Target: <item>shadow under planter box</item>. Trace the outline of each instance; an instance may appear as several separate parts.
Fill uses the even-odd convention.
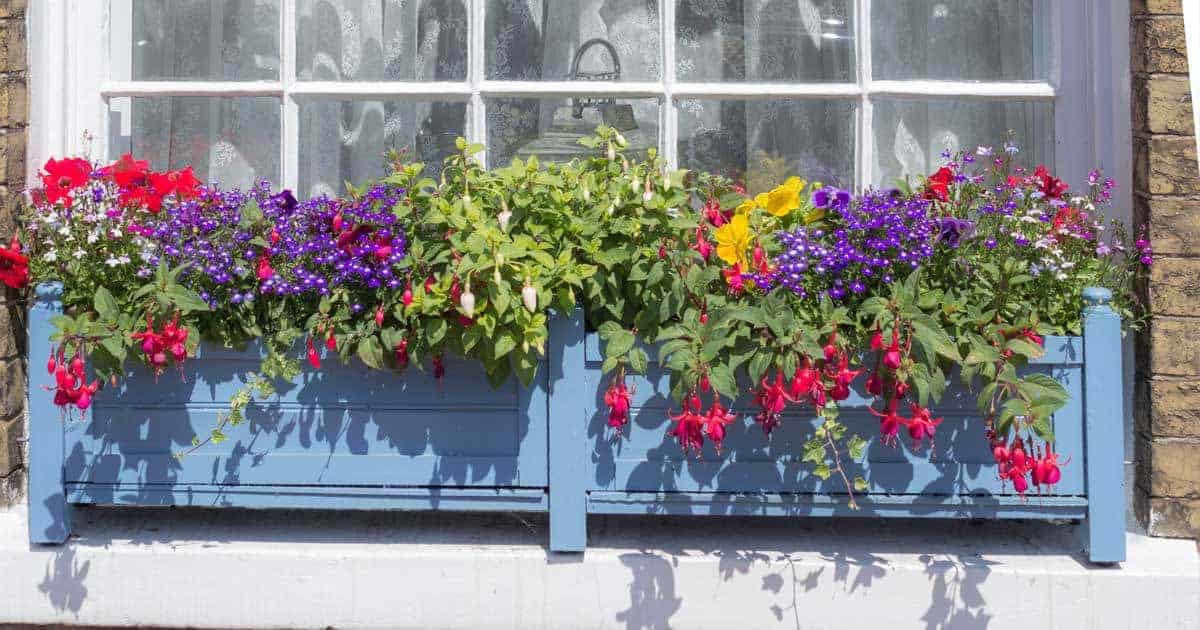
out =
[[[816,420],[802,415],[789,416],[768,439],[751,421],[732,425],[722,454],[707,446],[701,457],[685,457],[667,434],[667,377],[652,364],[648,375],[631,379],[636,388],[633,421],[619,440],[605,426],[598,336],[585,332],[581,312],[552,318],[546,358],[531,387],[512,380],[495,390],[474,362],[450,361],[442,384],[421,371],[404,374],[372,370],[356,362],[305,372],[270,399],[249,407],[245,423],[226,429],[227,439],[176,458],[213,427],[261,356],[257,347],[237,352],[205,344],[183,370],[155,377],[143,367],[132,368],[121,386],[104,390],[81,420],[65,420],[35,373],[30,379],[30,536],[33,543],[62,543],[71,533],[71,506],[81,504],[268,508],[550,511],[550,550],[581,551],[586,547],[586,514],[655,514],[1070,519],[1083,521],[1089,558],[1095,562],[1119,562],[1125,556],[1121,413],[1120,321],[1107,305],[1106,291],[1089,291],[1084,337],[1048,337],[1046,355],[1028,367],[1060,379],[1072,398],[1053,418],[1058,451],[1072,457],[1052,495],[1017,496],[999,482],[971,394],[952,387],[936,412],[946,418],[929,453],[887,446],[872,437],[861,472],[870,484],[853,511],[835,481],[821,482],[798,458]],[[52,317],[60,310],[60,286],[40,285],[29,319],[31,357],[49,356]],[[878,422],[866,409],[869,400],[857,396],[843,403],[842,418],[859,435],[876,436]]]

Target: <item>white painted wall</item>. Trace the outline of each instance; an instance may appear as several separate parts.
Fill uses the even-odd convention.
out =
[[[1200,0],[1185,0],[1183,5],[1186,33],[1190,75],[1193,100],[1194,127],[1197,131],[1198,154],[1200,154],[1200,106],[1196,106],[1196,99],[1200,94]]]

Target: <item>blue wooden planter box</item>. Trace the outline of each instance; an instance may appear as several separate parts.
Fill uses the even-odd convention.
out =
[[[1071,403],[1053,418],[1060,452],[1073,457],[1053,495],[1018,497],[999,483],[970,393],[952,389],[937,411],[947,419],[938,431],[933,457],[871,442],[864,475],[871,484],[857,511],[850,510],[835,481],[820,482],[797,459],[814,419],[788,415],[769,441],[751,421],[733,426],[720,456],[709,445],[701,458],[685,458],[667,433],[669,400],[665,376],[653,366],[648,376],[631,379],[636,388],[633,421],[624,439],[614,440],[604,421],[599,339],[585,331],[580,314],[552,319],[547,359],[530,388],[512,381],[494,390],[474,363],[451,361],[441,386],[425,373],[398,374],[331,362],[320,371],[306,371],[275,398],[250,409],[246,423],[226,431],[228,439],[177,459],[196,436],[205,436],[260,357],[255,349],[239,352],[204,345],[182,374],[170,370],[156,381],[146,369],[133,369],[120,387],[103,391],[82,421],[64,422],[36,371],[30,381],[30,541],[59,544],[70,534],[73,504],[369,509],[550,511],[550,549],[581,552],[586,544],[586,513],[655,514],[1077,519],[1087,524],[1086,546],[1093,562],[1124,560],[1124,511],[1119,320],[1094,291],[1083,338],[1047,338],[1047,355],[1031,367],[1060,379],[1072,394]],[[59,310],[59,287],[42,285],[29,318],[31,358],[49,356],[50,318]],[[876,435],[878,421],[866,411],[864,399],[849,400],[842,418],[863,435]]]

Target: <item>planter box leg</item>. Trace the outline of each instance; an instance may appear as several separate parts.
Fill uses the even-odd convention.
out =
[[[65,457],[65,429],[61,411],[53,402],[53,394],[42,387],[45,373],[31,367],[42,365],[50,355],[51,345],[49,339],[54,329],[49,320],[61,312],[61,284],[54,283],[38,286],[35,302],[29,313],[29,338],[28,343],[30,363],[27,405],[29,421],[29,542],[36,544],[61,544],[71,533],[71,507],[66,498],[64,479]]]
[[[1089,288],[1084,291],[1084,353],[1085,365],[1084,374],[1086,474],[1086,485],[1088,498],[1087,549],[1089,560],[1094,563],[1109,564],[1124,561],[1126,557],[1123,426],[1123,392],[1121,322],[1117,313],[1109,306],[1113,295],[1107,289]]]
[[[577,309],[569,316],[559,314],[553,318],[551,328],[550,382],[548,458],[550,550],[554,552],[583,552],[586,546],[586,437],[587,417],[581,417],[589,407],[585,402],[596,393],[584,370],[584,321],[581,309]]]

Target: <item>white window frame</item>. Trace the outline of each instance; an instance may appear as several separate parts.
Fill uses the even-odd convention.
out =
[[[468,77],[464,82],[298,82],[295,65],[295,21],[297,0],[280,0],[281,74],[278,81],[110,81],[110,2],[128,6],[129,0],[38,0],[28,8],[32,98],[28,169],[31,177],[50,155],[86,155],[107,160],[109,100],[114,98],[144,96],[269,96],[281,99],[280,184],[295,190],[299,171],[299,99],[315,97],[458,101],[469,102],[466,136],[486,146],[487,122],[483,99],[494,97],[567,97],[591,93],[660,99],[659,149],[671,165],[677,164],[677,110],[680,99],[699,98],[763,99],[782,98],[856,101],[855,187],[873,182],[873,105],[878,97],[905,99],[939,98],[1054,102],[1055,119],[1055,169],[1071,181],[1081,181],[1090,167],[1101,166],[1124,182],[1129,182],[1132,164],[1129,107],[1128,3],[1115,0],[1058,0],[1053,2],[1052,75],[1044,82],[878,81],[871,76],[870,2],[888,0],[853,0],[856,48],[854,83],[727,83],[675,81],[675,0],[660,0],[660,40],[664,74],[659,82],[498,81],[485,79],[485,0],[466,0],[470,3]],[[1132,200],[1126,192],[1122,200],[1126,209]]]

